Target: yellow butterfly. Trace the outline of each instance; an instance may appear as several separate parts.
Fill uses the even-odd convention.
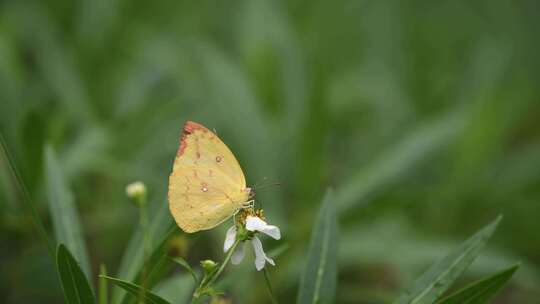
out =
[[[237,160],[225,144],[212,132],[200,124],[188,120],[184,125],[180,143],[169,180],[168,198],[170,211],[179,227],[185,232],[190,233],[213,228],[227,219],[244,206],[253,195],[251,188],[247,187],[243,172]]]

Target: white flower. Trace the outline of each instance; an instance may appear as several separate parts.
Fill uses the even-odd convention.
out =
[[[247,216],[246,221],[246,230],[254,232],[261,232],[277,240],[281,238],[280,230],[277,226],[269,225],[264,221],[258,217],[252,216]],[[276,265],[271,258],[267,257],[263,249],[261,241],[255,235],[250,241],[255,253],[255,266],[258,271],[262,270],[264,268],[266,261],[272,265]],[[224,252],[227,252],[231,248],[235,241],[237,232],[236,226],[231,226],[226,233],[226,238],[224,244]],[[237,265],[242,261],[245,255],[245,245],[243,241],[237,247],[231,258],[231,264]]]

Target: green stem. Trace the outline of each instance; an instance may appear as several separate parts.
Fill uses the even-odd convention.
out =
[[[236,248],[240,242],[240,241],[241,240],[237,239],[236,240],[232,246],[227,253],[226,257],[225,258],[216,272],[213,273],[207,280],[203,280],[200,285],[196,290],[193,295],[192,299],[192,303],[196,303],[198,299],[215,281],[221,274],[231,258]]]
[[[99,304],[107,304],[108,300],[107,283],[107,279],[103,276],[107,276],[107,272],[106,268],[104,264],[101,264],[100,267],[99,288]]]
[[[141,280],[141,284],[143,288],[141,289],[141,293],[139,296],[139,303],[145,303],[144,289],[146,291],[147,271],[147,267],[146,263],[151,253],[150,237],[148,229],[148,218],[147,213],[146,202],[139,204],[139,223],[141,230],[143,238],[143,266]]]
[[[267,288],[267,290],[270,296],[271,300],[273,304],[277,304],[277,301],[274,296],[268,272],[267,268],[263,268],[263,272]]]

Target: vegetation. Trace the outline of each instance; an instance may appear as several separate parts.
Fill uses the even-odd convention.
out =
[[[188,303],[204,272],[198,261],[211,259],[221,263],[227,223],[207,232],[184,234],[176,227],[167,207],[167,184],[183,123],[190,118],[214,129],[239,159],[250,185],[256,185],[256,199],[271,222],[281,228],[282,240],[263,239],[266,252],[277,263],[258,273],[250,261],[226,266],[213,286],[220,301],[238,303],[483,303],[534,303],[540,297],[540,223],[540,119],[538,5],[533,1],[287,1],[118,1],[6,1],[0,2],[0,132],[3,138],[0,159],[0,290],[3,303],[133,303],[138,299],[150,303]],[[149,189],[146,204],[133,205],[125,195],[125,186],[140,179]]]

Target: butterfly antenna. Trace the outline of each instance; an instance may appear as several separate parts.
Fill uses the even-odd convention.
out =
[[[254,190],[259,188],[259,187],[263,185],[264,181],[268,180],[267,179],[267,177],[263,177],[263,180],[255,183],[252,188],[254,189]]]
[[[281,183],[277,182],[275,182],[273,183],[261,185],[255,189],[259,190],[265,190],[269,188],[277,186],[281,186]]]

